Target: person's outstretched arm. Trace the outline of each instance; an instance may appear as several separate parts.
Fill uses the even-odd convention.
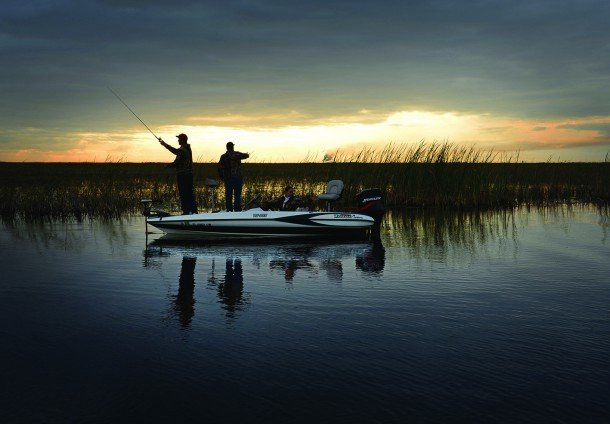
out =
[[[160,143],[160,144],[174,154],[177,155],[180,153],[180,149],[176,148],[173,147],[169,145],[164,141],[160,138],[158,139]]]

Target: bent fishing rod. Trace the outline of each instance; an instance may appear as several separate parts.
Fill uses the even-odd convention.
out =
[[[146,128],[159,142],[162,138],[157,137],[155,133],[148,127],[128,105],[122,100],[120,96],[109,87],[107,87],[110,92],[132,113]]]

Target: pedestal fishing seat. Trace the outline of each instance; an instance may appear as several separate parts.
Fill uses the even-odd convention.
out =
[[[331,203],[340,199],[343,191],[344,185],[343,181],[339,180],[332,180],[328,182],[327,187],[325,193],[321,194],[317,196],[319,200],[325,200],[327,203],[327,211],[331,211]]]
[[[215,190],[219,183],[217,180],[210,178],[206,178],[204,182],[204,184],[208,189],[210,191],[211,205],[211,209],[212,213],[214,211],[215,203]]]

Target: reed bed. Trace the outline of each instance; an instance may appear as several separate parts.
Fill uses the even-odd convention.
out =
[[[342,198],[335,206],[338,210],[353,208],[356,194],[364,188],[381,188],[388,206],[461,210],[479,210],[511,208],[521,205],[541,206],[562,203],[593,203],[602,205],[610,203],[610,165],[608,161],[596,163],[520,163],[517,159],[458,145],[422,143],[414,146],[390,145],[381,150],[366,149],[353,154],[337,153],[332,161],[322,163],[306,160],[300,163],[244,163],[245,185],[243,195],[245,202],[257,196],[267,199],[279,196],[286,185],[293,185],[299,194],[320,194],[329,180],[340,179],[346,184]],[[86,217],[114,218],[140,212],[140,198],[151,198],[168,210],[177,210],[179,204],[174,173],[159,163],[0,163],[0,214],[5,220],[17,217],[28,219],[82,219]],[[209,210],[212,192],[203,185],[206,177],[216,178],[216,163],[197,163],[194,170],[196,197],[201,210]],[[217,207],[224,205],[224,191],[221,184],[214,192]]]

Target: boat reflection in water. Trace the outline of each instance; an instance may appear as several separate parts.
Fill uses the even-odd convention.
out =
[[[317,247],[313,246],[288,248],[282,252],[281,257],[269,260],[269,269],[280,271],[283,275],[286,282],[293,282],[297,271],[314,275],[320,275],[322,271],[330,282],[342,282],[344,272],[344,263],[346,259],[353,258],[355,262],[355,268],[360,271],[374,275],[382,273],[385,263],[385,249],[381,243],[366,243],[359,245],[352,245]]]
[[[177,294],[170,295],[169,319],[180,323],[181,329],[189,329],[195,316],[196,294],[196,280],[207,282],[204,288],[216,293],[217,301],[224,311],[226,318],[234,319],[252,302],[249,293],[244,291],[244,273],[254,280],[253,285],[262,280],[266,282],[281,281],[292,284],[300,277],[336,283],[341,283],[348,266],[351,262],[351,270],[377,277],[382,275],[385,263],[385,250],[381,243],[335,243],[322,246],[311,243],[277,242],[272,244],[254,243],[234,245],[218,243],[214,244],[170,241],[160,238],[149,243],[143,253],[144,259],[143,264],[145,268],[161,270],[165,262],[169,265],[177,257],[182,257],[178,279]],[[224,263],[224,273],[220,273],[217,265]],[[197,290],[198,297],[206,290]]]
[[[315,269],[315,266],[307,259],[288,258],[284,259],[275,259],[270,261],[269,264],[270,269],[275,270],[280,270],[283,274],[286,282],[291,282],[294,280],[296,273],[299,269],[306,271],[310,271]]]
[[[363,252],[363,253],[356,256],[356,268],[364,272],[379,275],[382,273],[385,265],[385,249],[381,243],[375,243],[368,249]]]

